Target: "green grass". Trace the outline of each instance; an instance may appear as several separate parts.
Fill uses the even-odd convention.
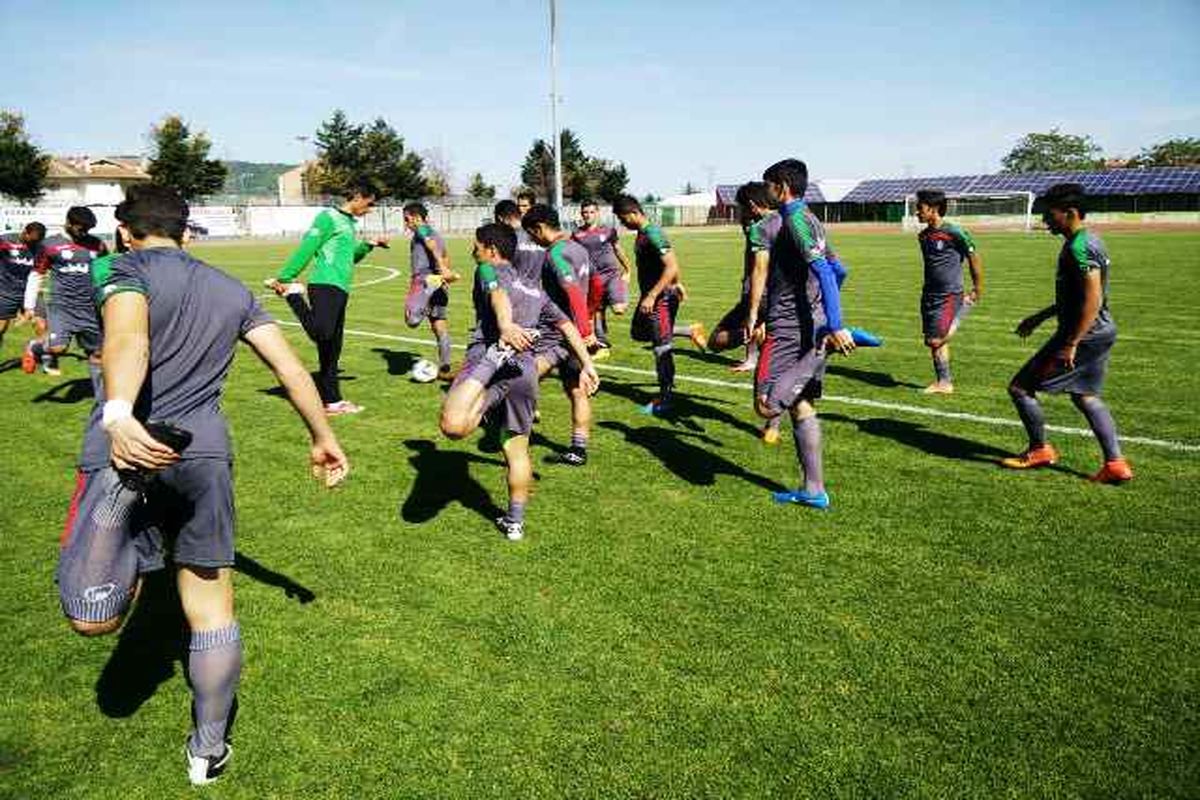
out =
[[[232,770],[206,797],[1195,797],[1200,780],[1199,454],[1130,443],[1137,480],[1123,488],[1093,486],[1079,478],[1099,465],[1091,438],[1058,434],[1064,469],[1033,474],[1002,473],[993,459],[1023,445],[1020,429],[826,401],[823,405],[827,476],[836,509],[826,514],[771,506],[766,489],[796,482],[792,444],[766,449],[753,436],[748,390],[683,383],[686,416],[673,424],[637,415],[633,402],[651,395],[650,377],[609,371],[597,402],[591,464],[579,472],[543,462],[568,436],[567,404],[554,383],[545,384],[536,456],[539,479],[524,544],[503,542],[485,516],[506,497],[498,456],[437,436],[438,389],[393,373],[431,346],[349,336],[344,392],[368,411],[334,422],[355,467],[345,488],[329,494],[306,480],[304,432],[254,358],[239,356],[224,402],[236,434],[240,569],[236,590],[247,650]],[[188,726],[186,685],[171,647],[73,637],[62,622],[52,577],[87,402],[44,402],[47,389],[87,376],[82,362],[66,360],[63,378],[0,373],[0,426],[9,432],[0,529],[0,602],[7,611],[0,641],[0,797],[189,797],[179,749]],[[919,395],[932,372],[919,339],[917,249],[911,235],[833,233],[850,269],[846,317],[886,336],[886,347],[837,362],[825,388],[830,395],[1013,419],[1003,386],[1035,346],[1010,334],[1016,321],[1051,298],[1056,242],[1045,236],[980,234],[989,292],[954,344],[958,394],[946,399]],[[1123,434],[1198,444],[1199,330],[1190,285],[1200,277],[1198,233],[1107,233],[1114,261],[1111,304],[1121,330],[1107,393]],[[674,235],[692,296],[681,316],[714,322],[736,298],[741,247],[732,231]],[[353,294],[350,328],[425,338],[402,327],[404,277]],[[195,251],[254,285],[286,255],[287,245],[206,244]],[[169,638],[178,628],[169,594],[149,590],[137,628]],[[723,363],[681,351],[680,374],[730,380]],[[621,323],[613,365],[651,370],[651,355],[631,344]],[[1083,426],[1071,404],[1057,397],[1047,403],[1051,423]],[[454,291],[453,328],[460,341],[470,322],[466,290]],[[403,267],[405,247],[374,254],[372,264]],[[451,242],[456,265],[470,265],[465,241]],[[280,586],[291,583],[316,595],[306,604]],[[20,337],[9,334],[0,358],[17,356]],[[288,334],[309,362],[313,348],[289,327]]]

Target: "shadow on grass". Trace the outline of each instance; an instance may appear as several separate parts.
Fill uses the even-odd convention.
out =
[[[174,676],[176,662],[185,665],[189,634],[181,606],[175,578],[175,570],[169,567],[145,575],[136,605],[117,638],[117,643],[99,676],[95,688],[97,705],[105,716],[120,718],[131,716],[156,692],[158,687]],[[312,590],[238,552],[235,556],[234,570],[256,581],[282,589],[286,597],[295,599],[301,604],[311,603],[317,596]]]
[[[864,370],[833,363],[827,365],[827,374],[842,377],[872,386],[884,388],[908,388],[919,389],[924,388],[922,385],[898,380],[889,373],[877,371]]]
[[[270,387],[258,390],[259,393],[282,399],[287,399],[287,392],[283,387],[276,385]],[[338,374],[339,383],[358,380],[356,376],[342,374],[342,370],[339,369]],[[319,372],[311,372],[310,375],[315,384],[319,381]]]
[[[413,364],[421,357],[410,352],[398,351],[380,347],[375,347],[370,351],[380,355],[386,364],[389,375],[406,376],[411,372]]]
[[[660,460],[667,469],[681,479],[698,486],[712,486],[718,475],[727,475],[744,480],[756,486],[772,491],[786,491],[787,487],[767,478],[748,471],[743,467],[709,449],[722,446],[720,442],[706,435],[680,431],[657,426],[647,426],[636,428],[617,421],[601,421],[600,426],[623,435],[628,443],[641,447]]]
[[[20,359],[9,359],[0,363],[0,373],[11,371],[20,367]]]
[[[707,420],[727,425],[754,436],[758,435],[759,429],[745,417],[727,411],[719,407],[736,405],[733,401],[675,392],[672,409],[663,419],[668,422],[681,425],[693,431],[701,432],[705,429],[694,420]],[[601,386],[601,391],[625,398],[638,405],[645,405],[657,397],[657,384],[635,384],[606,378]],[[753,414],[750,404],[750,394],[748,391],[745,398],[745,413],[747,417]],[[641,388],[649,386],[654,389]]]
[[[730,367],[741,362],[742,358],[736,358],[716,352],[710,351],[701,352],[697,350],[680,347],[673,350],[676,356],[689,360],[726,367]],[[744,352],[744,349],[732,348],[727,352]]]
[[[492,500],[486,489],[470,475],[470,464],[485,464],[503,467],[504,461],[483,457],[469,452],[454,450],[439,450],[434,441],[410,439],[403,444],[413,453],[409,460],[416,473],[416,478],[408,496],[401,505],[400,514],[405,521],[419,524],[432,520],[451,503],[457,501],[466,508],[477,513],[490,522],[504,512]]]
[[[95,398],[91,378],[79,378],[62,383],[50,388],[33,398],[31,402],[38,403],[72,404]]]

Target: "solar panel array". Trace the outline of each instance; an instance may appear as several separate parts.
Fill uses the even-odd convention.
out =
[[[718,185],[716,188],[718,202],[724,205],[736,205],[736,193],[739,187],[738,185]],[[818,185],[814,182],[810,182],[805,192],[804,199],[806,203],[822,203],[826,202],[824,197]]]
[[[922,188],[938,188],[949,194],[986,194],[990,192],[1030,191],[1040,195],[1052,184],[1064,182],[1081,183],[1088,194],[1101,195],[1200,194],[1200,169],[1191,167],[1157,167],[1138,169],[1119,169],[1100,172],[1047,172],[1015,174],[968,175],[917,178],[869,180],[862,182],[843,198],[843,202],[871,203],[898,202]]]

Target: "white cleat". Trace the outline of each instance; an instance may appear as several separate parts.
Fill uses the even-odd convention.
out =
[[[218,756],[196,756],[191,753],[189,745],[185,742],[185,754],[188,764],[188,777],[191,784],[197,786],[210,784],[214,782],[223,774],[229,763],[232,753],[232,747],[227,742],[223,752]]]

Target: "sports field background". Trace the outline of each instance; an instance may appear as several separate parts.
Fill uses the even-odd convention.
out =
[[[344,394],[368,410],[333,422],[354,466],[347,485],[330,494],[306,479],[306,436],[266,370],[243,350],[225,396],[236,439],[239,573],[235,583],[246,654],[231,770],[205,797],[1196,797],[1200,783],[1200,416],[1200,326],[1192,289],[1200,278],[1200,232],[1104,232],[1112,257],[1112,307],[1120,332],[1106,392],[1122,434],[1161,441],[1126,446],[1137,477],[1128,487],[1093,486],[1081,479],[1100,465],[1092,437],[1054,434],[1062,467],[1032,475],[1001,472],[993,462],[1025,444],[1008,402],[1004,385],[1051,328],[1023,343],[1010,332],[1019,319],[1051,301],[1057,241],[1045,234],[979,234],[988,292],[953,344],[957,395],[929,399],[918,392],[933,376],[918,334],[919,255],[912,234],[832,232],[851,273],[844,298],[846,319],[884,335],[886,347],[832,362],[826,394],[889,405],[822,404],[831,513],[771,506],[768,490],[794,486],[798,472],[788,429],[775,449],[756,440],[748,389],[684,381],[680,419],[656,421],[635,411],[653,393],[652,358],[615,323],[615,356],[603,370],[589,465],[581,471],[544,462],[568,440],[568,408],[555,382],[546,381],[534,450],[539,479],[522,544],[503,541],[490,522],[506,499],[500,456],[437,435],[438,386],[411,384],[404,373],[433,347],[385,337],[430,337],[402,325],[407,246],[371,254],[359,282],[401,276],[355,290],[350,307],[347,335]],[[26,376],[12,366],[28,329],[10,332],[0,352],[0,422],[8,444],[0,517],[0,677],[0,798],[191,797],[181,753],[189,698],[178,657],[179,619],[165,581],[154,581],[122,638],[86,640],[67,632],[51,577],[89,399],[84,362],[64,358],[62,377]],[[736,230],[672,234],[691,296],[680,317],[714,323],[737,298],[742,250]],[[255,286],[290,252],[288,244],[209,243],[194,252]],[[723,359],[679,349],[680,375],[740,384]],[[459,343],[472,321],[466,285],[453,291],[452,328]],[[1067,400],[1049,400],[1048,422],[1078,428],[1085,424]],[[456,269],[471,274],[468,242],[450,240]],[[985,420],[929,416],[896,406],[975,415]],[[314,367],[314,349],[291,327],[288,335]],[[283,302],[269,298],[267,308],[288,320]]]

